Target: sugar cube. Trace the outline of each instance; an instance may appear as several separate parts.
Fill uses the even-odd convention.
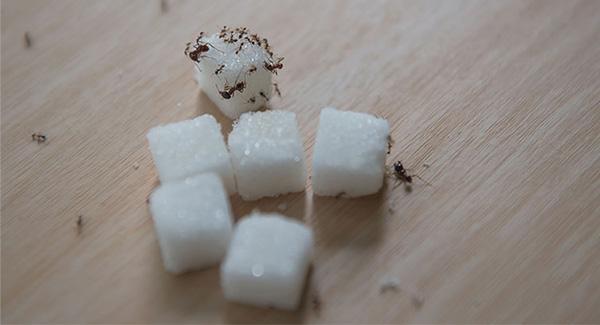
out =
[[[263,214],[256,212],[238,221],[225,259],[221,267],[221,283],[226,299],[237,302],[261,306],[270,306],[278,308],[291,310],[297,307],[300,299],[310,261],[313,248],[313,235],[310,229],[301,223],[278,214]]]
[[[321,112],[314,150],[312,168],[312,184],[315,195],[332,196],[341,195],[349,197],[356,197],[376,193],[382,187],[385,168],[385,162],[387,143],[389,132],[388,122],[384,119],[365,113],[342,111],[331,108],[324,108]]]
[[[239,194],[244,200],[252,200],[267,196],[275,196],[286,193],[302,191],[305,187],[305,176],[303,146],[298,130],[295,113],[283,111],[266,111],[264,112],[250,112],[242,114],[229,136],[228,141]]]
[[[233,30],[225,28],[221,33],[205,36],[203,34],[188,46],[186,53],[194,63],[195,69],[195,79],[204,92],[218,107],[225,115],[232,119],[238,118],[241,113],[259,109],[264,106],[271,97],[273,84],[272,77],[281,62],[272,53],[266,39],[261,39],[252,35],[246,30]]]
[[[200,269],[220,262],[226,253],[232,231],[232,219],[230,206],[226,192],[219,177],[212,173],[208,173],[161,185],[150,195],[150,210],[153,218],[163,260],[166,270],[173,273],[181,273],[191,270]]]
[[[147,135],[151,152],[162,183],[175,180],[181,180],[187,177],[206,172],[213,172],[219,175],[229,193],[235,193],[235,183],[229,154],[222,134],[220,124],[210,115],[206,114],[190,120],[186,120],[152,128]]]

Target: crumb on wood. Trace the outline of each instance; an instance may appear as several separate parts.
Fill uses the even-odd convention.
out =
[[[29,32],[25,32],[24,35],[24,42],[25,48],[31,48],[32,46],[32,40],[30,35]]]
[[[318,293],[317,292],[313,292],[311,296],[311,308],[316,314],[320,314],[320,312],[322,308],[322,302],[320,297]]]
[[[84,223],[83,217],[82,215],[78,215],[76,222],[77,230],[77,231],[79,235],[82,231]]]
[[[168,0],[160,0],[160,7],[161,13],[167,13],[169,9],[169,5],[167,1]]]
[[[288,207],[286,203],[284,202],[282,203],[281,203],[277,206],[278,210],[283,211],[285,211],[287,208]]]
[[[431,165],[427,163],[423,163],[422,166],[425,168],[429,168],[430,166]]]
[[[47,141],[47,136],[36,132],[31,135],[32,139],[32,141],[36,141],[38,143],[42,143]]]
[[[411,301],[414,307],[418,309],[421,308],[424,303],[424,298],[421,294],[417,293],[413,293],[412,295],[411,293]]]
[[[382,280],[379,287],[380,294],[383,294],[390,291],[395,292],[400,291],[400,283],[398,279],[393,277],[389,277]]]
[[[133,164],[133,168],[134,170],[138,170],[140,166],[139,163],[138,164],[137,162]]]
[[[335,199],[338,199],[344,197],[346,194],[347,193],[343,191],[339,193],[334,196]]]

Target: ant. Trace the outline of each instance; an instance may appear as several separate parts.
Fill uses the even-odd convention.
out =
[[[239,40],[235,38],[235,32],[237,31],[227,28],[226,29],[226,25],[222,31],[221,29],[221,32],[219,36],[223,39],[224,42],[232,44],[238,41]],[[229,36],[226,35],[229,34]]]
[[[273,83],[274,89],[276,93],[279,97],[282,97],[281,94],[280,90],[277,83]]]
[[[255,103],[256,101],[256,99],[254,95],[253,97],[251,97],[248,101],[248,103]]]
[[[39,133],[33,133],[32,136],[32,141],[37,141],[37,143],[42,143],[46,141],[47,139],[48,138],[44,135]]]
[[[393,168],[393,176],[398,180],[403,183],[412,184],[413,180],[413,176],[414,177],[419,179],[428,185],[431,185],[419,176],[415,174],[409,175],[403,165],[402,165],[401,161],[398,161],[394,163]]]
[[[195,41],[197,45],[198,44],[202,41],[200,40],[204,37],[204,33],[202,30],[198,35],[198,36]]]
[[[215,70],[215,75],[217,75],[222,72],[222,71],[225,66],[226,65],[222,64]]]
[[[194,61],[199,62],[199,58],[206,57],[202,53],[208,52],[211,47],[217,51],[222,53],[223,52],[211,44],[206,42],[202,42],[202,38],[204,37],[204,32],[200,32],[198,37],[197,37],[193,46],[193,50],[191,49],[192,45],[191,42],[188,42],[184,51],[184,54]]]
[[[248,74],[255,72],[257,69],[258,68],[254,65],[251,65],[250,69],[248,70]]]
[[[387,140],[388,147],[387,154],[389,155],[391,153],[391,149],[394,142],[391,136],[392,135],[388,135]]]
[[[241,42],[238,48],[235,53],[237,56],[242,49],[243,49],[243,45],[246,43],[242,42]]]
[[[264,99],[268,101],[269,99],[263,91],[260,91],[259,94],[260,96],[264,98]]]
[[[221,30],[219,34],[219,38],[224,39],[225,39],[226,35],[226,34],[228,30],[227,26],[224,26]]]
[[[238,82],[241,72],[241,70],[236,79],[233,87],[229,86],[227,80],[225,81],[224,90],[222,91],[218,89],[218,86],[214,85],[217,87],[217,90],[224,99],[229,99],[234,96],[235,92],[235,91],[239,91],[240,93],[244,93],[243,92],[246,87],[246,82],[244,81],[240,81]]]
[[[235,91],[240,91],[238,92],[242,93],[246,86],[245,82],[243,81],[239,81],[241,82],[238,82],[232,87],[225,85],[225,89],[222,91],[219,90],[219,92],[223,98],[228,99],[229,99],[234,96]]]
[[[250,34],[250,35],[245,37],[246,39],[247,40],[254,45],[258,45],[261,46],[261,44],[259,36],[256,34]]]
[[[259,42],[259,45],[264,48],[265,52],[266,51],[270,58],[273,58],[273,53],[267,39],[263,37],[262,42]]]
[[[415,176],[413,175],[408,175],[405,169],[400,161],[398,161],[394,163],[393,168],[393,175],[398,179],[403,182],[410,183],[412,183],[412,176]]]
[[[232,92],[233,95],[233,91],[237,90],[238,91],[241,93],[242,93],[246,86],[246,83],[243,81],[239,81],[241,82],[236,83],[235,87],[232,89],[234,89]]]
[[[269,71],[275,74],[277,74],[277,69],[281,69],[283,68],[283,64],[281,63],[283,60],[283,58],[279,58],[275,63],[270,63],[264,62],[264,67]]]
[[[239,34],[238,38],[240,39],[247,34],[247,29],[248,31],[247,27],[242,27],[244,28],[236,28],[236,32],[237,30]]]
[[[194,61],[199,62],[199,57],[202,57],[201,53],[208,52],[210,47],[206,44],[198,44],[194,45],[195,49],[190,51],[190,47],[191,43],[188,43],[184,52],[184,54]]]

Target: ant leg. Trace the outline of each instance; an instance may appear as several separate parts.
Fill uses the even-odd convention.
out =
[[[210,43],[204,43],[207,45],[211,47],[217,51],[221,53],[225,53],[221,50],[220,50]]]
[[[212,60],[216,62],[218,62],[217,59],[210,56],[205,55],[201,55],[200,58],[207,58]]]
[[[239,78],[241,74],[242,70],[240,70],[237,77],[236,78],[235,83],[234,81],[234,86],[237,85]]]
[[[415,175],[409,175],[412,177],[418,178],[420,180],[428,186],[432,186],[431,184],[418,175],[414,174]]]
[[[394,184],[392,188],[392,190],[394,190],[400,186],[405,182],[399,179],[394,177],[393,180],[394,180]]]
[[[215,84],[215,87],[220,94],[221,90],[219,89],[217,84]]]

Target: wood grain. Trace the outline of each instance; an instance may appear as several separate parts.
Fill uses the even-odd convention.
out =
[[[1,108],[2,323],[49,323],[309,322],[338,323],[457,322],[600,323],[600,1],[203,1],[168,1],[168,10],[161,13],[159,1],[3,1],[1,7]],[[184,44],[200,30],[213,32],[223,25],[245,25],[267,37],[287,64],[278,79],[284,98],[273,100],[272,107],[297,112],[309,162],[320,108],[329,105],[386,116],[390,123],[395,144],[387,163],[398,159],[433,185],[416,184],[410,193],[390,181],[381,194],[354,200],[313,197],[308,179],[307,192],[251,203],[232,197],[233,210],[237,219],[254,208],[273,212],[281,201],[288,203],[287,215],[305,220],[316,232],[317,250],[302,308],[295,314],[225,303],[219,285],[217,268],[176,277],[164,273],[145,199],[158,182],[144,135],[150,127],[207,113],[215,114],[227,132],[232,126],[194,85],[191,65],[182,54]],[[380,282],[389,276],[400,281],[399,291],[380,293]],[[40,144],[31,141],[33,131],[47,134],[48,142]],[[310,298],[317,293],[322,301],[321,311],[313,310]],[[24,48],[24,32],[30,33],[32,48]],[[78,233],[75,220],[83,215],[83,229]]]

